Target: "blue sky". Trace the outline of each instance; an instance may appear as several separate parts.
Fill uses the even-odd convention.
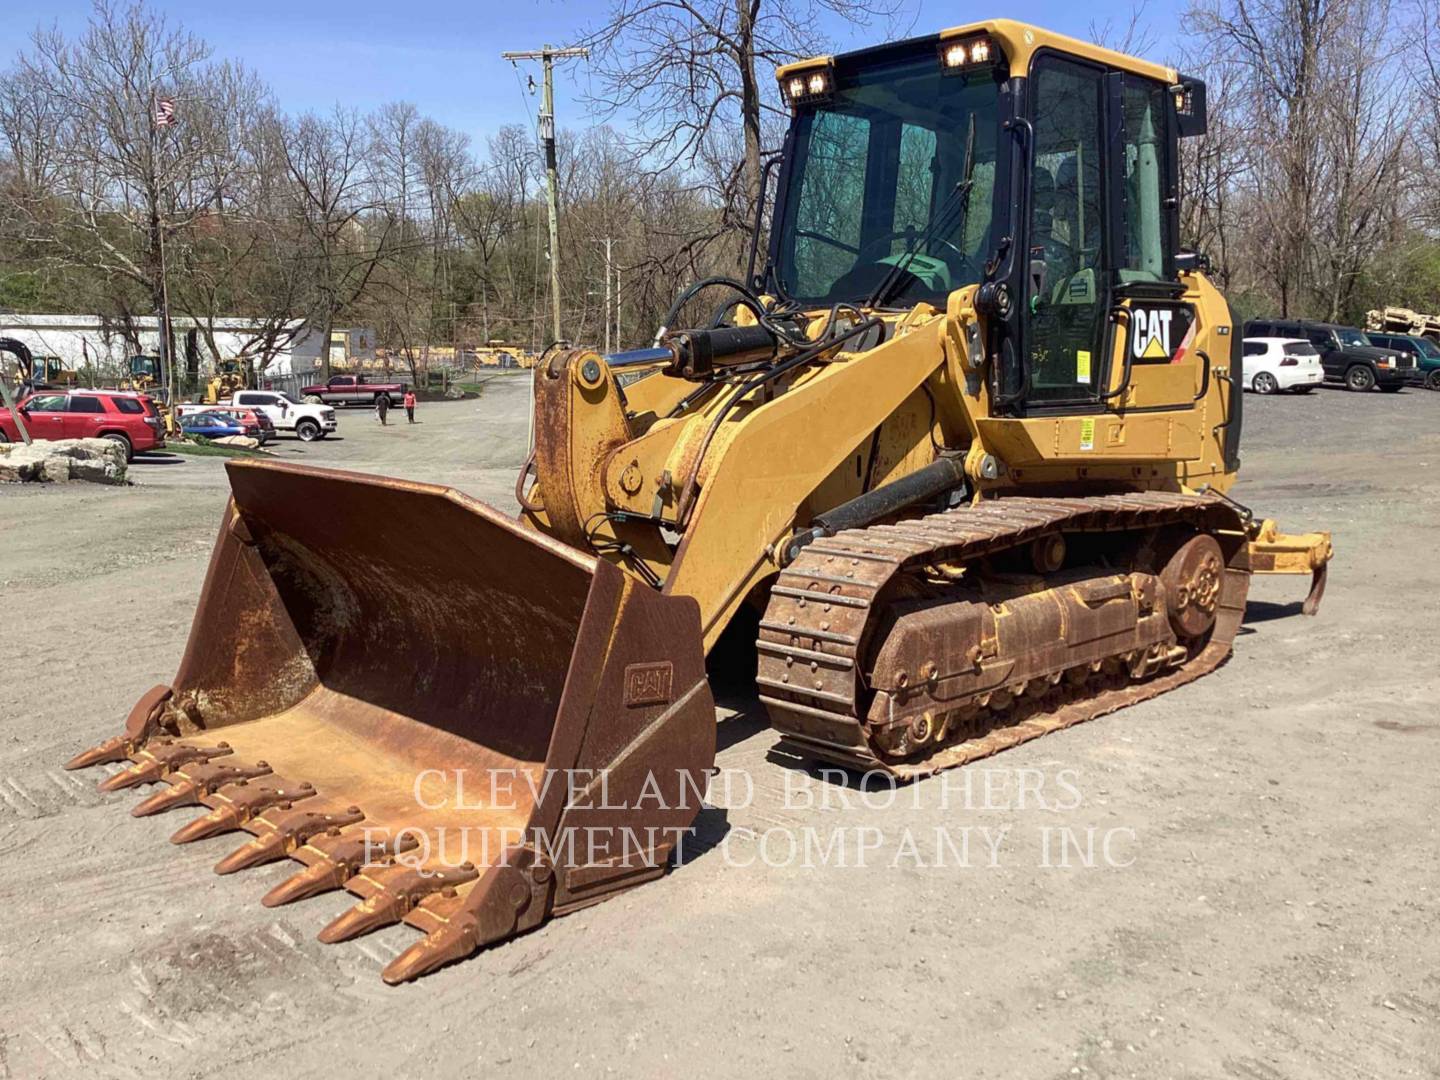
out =
[[[394,99],[412,102],[425,114],[468,133],[479,143],[505,123],[528,122],[538,100],[523,93],[510,63],[500,60],[499,52],[566,43],[603,20],[610,0],[547,0],[383,2],[376,0],[318,3],[307,0],[242,0],[225,4],[195,0],[152,0],[152,6],[210,42],[220,55],[241,58],[268,81],[285,110],[326,109],[338,101],[364,110]],[[926,33],[990,14],[1004,14],[1084,38],[1092,23],[1128,23],[1132,0],[1033,0],[1018,10],[1005,3],[980,6],[935,0],[911,0],[915,33]],[[6,14],[0,25],[0,62],[7,66],[37,25],[57,22],[67,34],[82,30],[91,7],[86,0],[5,0]],[[584,114],[585,64],[573,60],[557,70],[557,106],[562,127],[581,127],[593,122]],[[1156,60],[1168,53],[1171,28],[1182,3],[1177,0],[1151,0],[1144,13],[1159,43],[1151,52]],[[824,22],[838,50],[875,43],[883,32],[879,26],[857,31],[834,16]]]

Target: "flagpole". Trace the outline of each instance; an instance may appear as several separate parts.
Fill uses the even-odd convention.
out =
[[[160,324],[159,328],[161,372],[165,379],[167,392],[167,404],[172,410],[177,399],[175,374],[171,345],[167,274],[165,251],[165,223],[161,199],[159,159],[159,103],[155,84],[152,83],[150,122],[152,164],[155,174],[156,219],[157,223],[157,251],[160,279]]]

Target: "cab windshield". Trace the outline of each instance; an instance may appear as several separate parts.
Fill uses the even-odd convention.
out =
[[[795,117],[793,155],[782,199],[775,269],[778,288],[787,298],[810,304],[865,301],[889,274],[894,278],[886,291],[891,305],[942,299],[949,291],[980,280],[989,249],[996,156],[998,89],[990,68],[963,74],[944,74],[933,49],[877,61],[857,69],[837,68],[835,94]],[[969,197],[960,194],[966,175],[966,148],[973,122],[974,148]]]

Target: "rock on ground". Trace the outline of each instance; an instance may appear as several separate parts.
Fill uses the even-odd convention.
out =
[[[127,483],[127,466],[124,447],[111,439],[37,440],[28,445],[21,443],[0,443],[0,482],[65,482],[76,480],[115,485]]]

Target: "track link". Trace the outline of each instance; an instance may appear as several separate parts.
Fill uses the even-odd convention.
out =
[[[900,523],[847,531],[811,544],[779,576],[760,627],[758,679],[762,698],[785,749],[863,771],[879,770],[905,780],[971,762],[1039,736],[1156,696],[1214,670],[1227,658],[1243,615],[1250,574],[1243,524],[1234,508],[1218,497],[1144,492],[1083,498],[1008,498],[983,502]],[[894,760],[875,744],[864,720],[870,693],[861,670],[869,637],[887,601],[887,589],[905,575],[935,564],[961,565],[1017,547],[1048,533],[1121,533],[1179,524],[1230,539],[1214,626],[1205,645],[1178,667],[1137,681],[1101,669],[1081,683],[1066,681],[1039,698],[1026,697],[1004,710],[981,710],[982,723],[958,728],[947,742],[935,746],[924,756]]]

